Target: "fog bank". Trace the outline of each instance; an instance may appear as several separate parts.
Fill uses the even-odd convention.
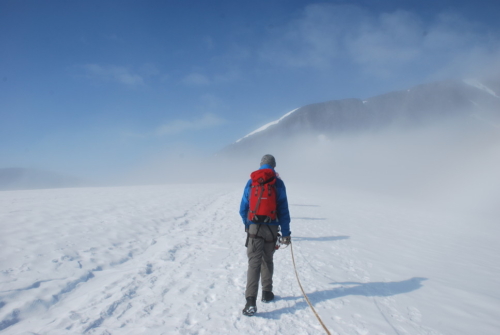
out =
[[[283,142],[276,141],[265,148],[236,156],[218,155],[208,157],[197,154],[178,154],[153,160],[127,176],[122,182],[130,184],[185,183],[206,183],[239,182],[243,186],[253,170],[258,169],[261,156],[268,153],[273,154],[277,161],[276,169],[287,184],[308,183],[329,187],[334,193],[336,188],[360,190],[421,201],[448,209],[454,209],[472,214],[491,215],[498,212],[497,203],[500,198],[500,176],[497,171],[500,164],[500,129],[493,125],[484,123],[469,117],[422,127],[396,127],[359,134],[346,134],[339,136],[320,135],[299,137]]]

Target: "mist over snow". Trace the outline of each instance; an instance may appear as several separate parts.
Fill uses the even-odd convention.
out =
[[[327,184],[333,187],[353,188],[372,191],[376,193],[408,197],[434,203],[437,207],[441,206],[452,207],[458,212],[470,210],[475,214],[480,214],[486,211],[499,213],[497,204],[500,194],[500,178],[496,172],[500,159],[500,133],[495,129],[485,130],[482,126],[472,129],[456,124],[454,129],[447,124],[415,129],[392,129],[384,132],[352,136],[347,135],[331,140],[321,134],[317,138],[294,142],[287,149],[275,151],[283,155],[281,162],[281,173],[291,179],[307,183]]]
[[[259,167],[260,157],[267,153],[275,155],[278,163],[277,169],[286,181],[362,190],[411,198],[460,211],[477,214],[496,213],[500,187],[500,178],[497,172],[500,155],[500,101],[495,92],[500,92],[499,80],[471,80],[432,83],[363,100],[351,99],[314,104],[296,109],[246,135],[212,156],[184,148],[170,155],[152,159],[121,180],[127,184],[245,182],[251,171]]]
[[[30,189],[58,188],[83,186],[89,184],[88,182],[76,177],[58,173],[36,169],[18,168],[0,168],[0,191],[5,190]]]

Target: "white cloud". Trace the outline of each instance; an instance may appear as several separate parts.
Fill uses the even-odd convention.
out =
[[[275,29],[276,33],[272,37],[265,45],[263,49],[260,53],[261,58],[274,63],[295,67],[304,67],[325,68],[330,67],[332,60],[340,55],[343,51],[342,40],[356,24],[354,18],[358,21],[366,15],[363,10],[355,6],[339,6],[320,4],[306,6],[301,18],[291,21],[287,26]]]
[[[300,17],[277,29],[261,49],[260,54],[261,60],[284,66],[316,68],[322,70],[339,68],[347,64],[358,67],[362,71],[380,76],[397,75],[402,69],[423,70],[431,73],[455,63],[477,59],[478,49],[482,60],[487,59],[492,61],[500,49],[500,38],[484,31],[484,27],[454,13],[441,13],[430,19],[425,19],[411,12],[399,10],[383,13],[374,13],[358,6],[348,5],[314,4],[306,7]],[[468,63],[464,63],[462,67],[467,67]]]
[[[219,74],[214,75],[213,81],[216,83],[226,83],[236,81],[240,76],[240,75],[239,71],[233,70],[225,73]]]
[[[157,66],[155,64],[149,63],[145,63],[147,64],[143,64],[139,69],[139,73],[140,72],[142,76],[147,77],[152,77],[161,75],[161,73]]]
[[[200,109],[208,112],[213,111],[224,109],[227,107],[224,101],[218,97],[212,94],[203,94],[200,98],[201,103],[199,107]]]
[[[115,66],[103,66],[96,64],[88,64],[84,66],[87,77],[94,79],[106,81],[116,82],[122,84],[130,86],[140,86],[144,85],[144,80],[143,76],[134,73],[125,67]]]
[[[188,120],[182,120],[180,119],[172,121],[161,126],[157,130],[155,134],[159,136],[174,135],[188,131],[195,131],[215,127],[226,123],[225,120],[215,115],[210,113],[205,113],[202,117],[194,119]]]
[[[444,77],[452,77],[465,78],[469,77],[480,78],[486,78],[500,75],[500,48],[493,50],[483,47],[473,47],[466,53],[458,55],[445,66],[434,73],[434,77],[437,79]]]
[[[210,84],[210,79],[206,76],[202,74],[198,73],[192,73],[184,77],[182,81],[184,84],[197,86]]]
[[[213,84],[218,84],[232,82],[239,78],[239,71],[229,71],[224,73],[216,74],[211,77],[200,73],[194,72],[186,76],[182,79],[182,83],[192,86],[203,86]]]
[[[386,64],[403,63],[414,60],[419,55],[425,30],[420,20],[410,13],[402,11],[398,11],[390,14],[383,14],[372,22],[366,23],[358,27],[351,37],[345,40],[347,51],[354,61],[360,64],[370,66],[375,63],[378,66]]]

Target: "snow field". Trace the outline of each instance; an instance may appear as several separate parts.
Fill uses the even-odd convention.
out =
[[[264,304],[259,301],[257,315],[250,318],[242,316],[246,275],[245,233],[238,211],[243,184],[209,185],[177,185],[0,192],[0,334],[324,334],[323,330],[304,299],[296,281],[289,248],[277,251],[275,255],[274,291],[277,297],[275,302]],[[488,221],[475,220],[392,197],[319,186],[287,184],[292,222],[291,226],[295,257],[301,282],[316,310],[333,334],[495,334],[500,327],[497,317],[500,305],[498,286],[500,248],[495,241],[499,227]]]

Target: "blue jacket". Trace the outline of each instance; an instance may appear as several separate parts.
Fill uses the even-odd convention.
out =
[[[276,182],[277,208],[277,220],[267,224],[276,225],[280,225],[281,229],[282,236],[290,236],[290,220],[291,222],[289,211],[286,190],[284,183],[280,178],[276,178]],[[251,179],[246,184],[241,202],[240,209],[240,214],[242,218],[243,222],[246,226],[250,225],[252,223],[248,220],[249,202],[249,195],[250,187],[252,182]],[[259,169],[274,169],[269,165],[265,164]]]

